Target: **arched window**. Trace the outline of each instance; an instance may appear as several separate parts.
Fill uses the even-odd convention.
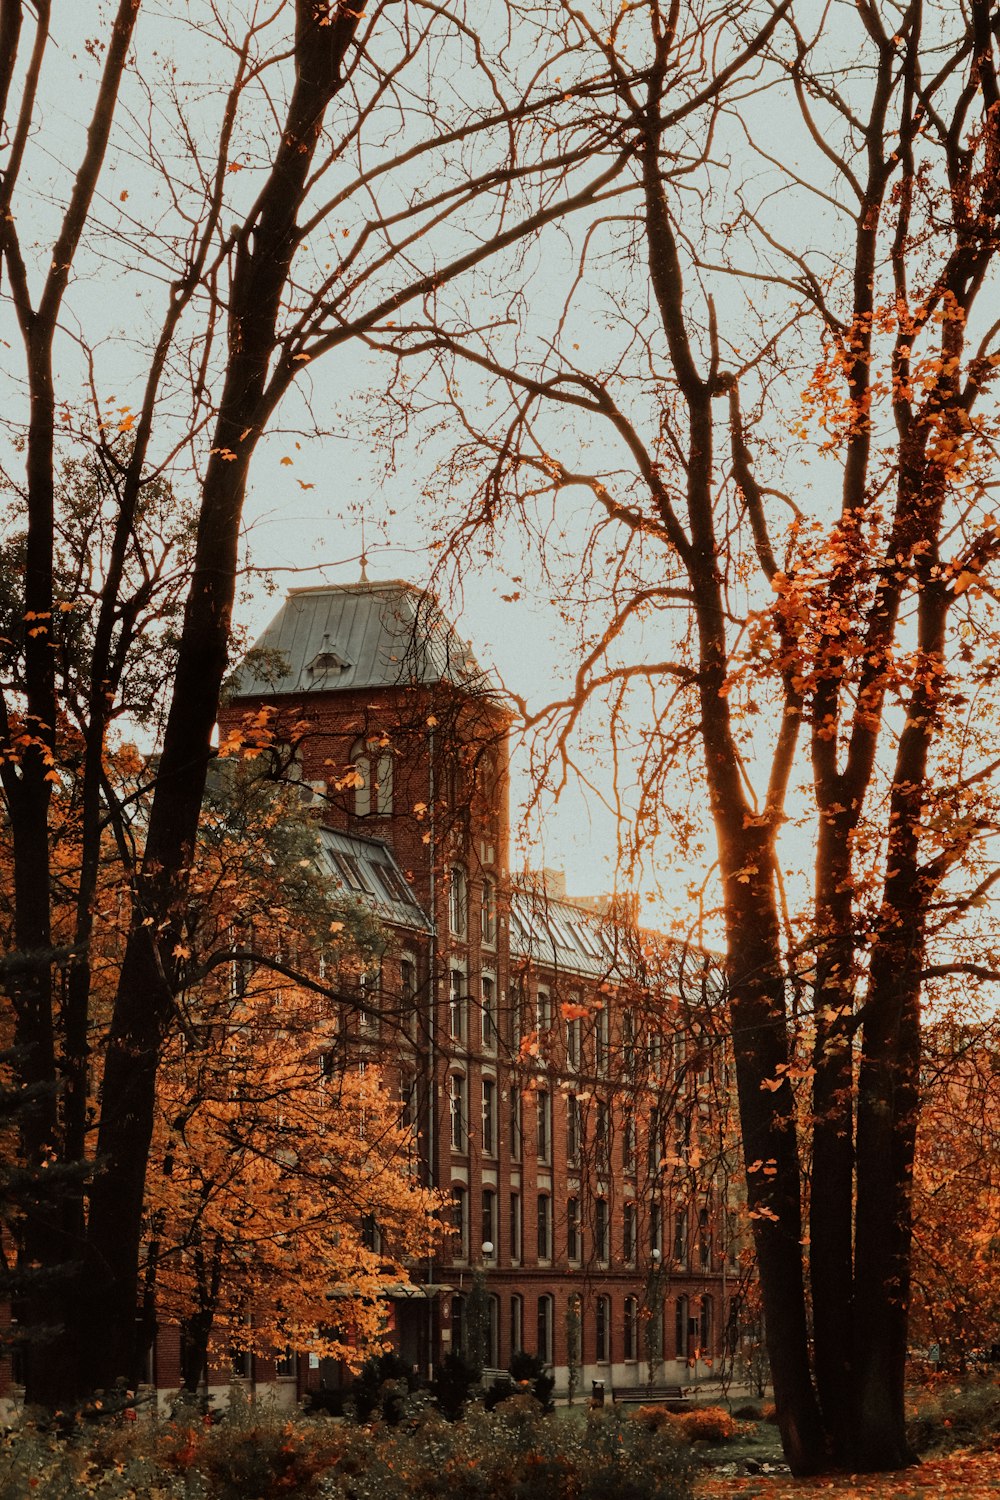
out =
[[[487,1298],[487,1313],[485,1335],[485,1361],[487,1366],[494,1369],[499,1365],[499,1297],[495,1294],[489,1294]]]
[[[351,761],[355,777],[354,792],[354,810],[356,817],[387,816],[393,812],[393,752],[387,737],[383,735],[357,740],[352,748]]]
[[[713,1300],[711,1295],[706,1294],[701,1297],[700,1320],[700,1334],[699,1339],[700,1349],[703,1357],[710,1355],[712,1349],[713,1331]]]
[[[466,1335],[465,1296],[457,1295],[451,1298],[452,1349],[461,1355],[465,1349]]]
[[[623,1356],[625,1361],[638,1361],[638,1301],[635,1296],[625,1297],[624,1306],[623,1335]]]
[[[676,1299],[675,1310],[675,1352],[677,1360],[686,1361],[688,1357],[688,1297],[680,1296]]]
[[[511,1356],[522,1351],[523,1347],[523,1297],[519,1294],[512,1294],[510,1308],[510,1350]]]
[[[552,1364],[553,1314],[553,1297],[547,1293],[538,1297],[537,1310],[537,1354],[547,1364]]]
[[[598,1296],[595,1305],[595,1356],[598,1363],[604,1363],[610,1361],[610,1299],[606,1296]]]

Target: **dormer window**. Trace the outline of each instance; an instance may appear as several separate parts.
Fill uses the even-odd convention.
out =
[[[333,649],[328,636],[324,636],[321,649],[306,667],[306,673],[313,684],[328,678],[336,678],[350,669],[351,664],[342,657]]]

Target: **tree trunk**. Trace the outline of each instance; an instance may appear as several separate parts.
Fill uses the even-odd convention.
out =
[[[153,1124],[156,1078],[161,1046],[170,1022],[187,878],[195,843],[221,687],[227,666],[242,511],[249,463],[261,435],[268,370],[276,346],[278,317],[297,240],[296,224],[325,111],[340,86],[340,65],[362,12],[341,10],[331,25],[325,5],[296,0],[296,80],[273,167],[239,243],[228,316],[230,354],[202,496],[193,570],[144,854],[139,906],[130,931],[118,986],[105,1069],[98,1151],[100,1167],[90,1199],[88,1292],[81,1315],[86,1323],[84,1389],[109,1383],[132,1367],[145,1176]]]

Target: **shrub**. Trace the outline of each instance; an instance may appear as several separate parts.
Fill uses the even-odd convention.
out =
[[[459,1353],[452,1351],[438,1365],[431,1387],[432,1394],[438,1410],[450,1421],[458,1420],[470,1398],[472,1387],[481,1380],[482,1369]]]
[[[502,1402],[510,1398],[518,1393],[518,1386],[508,1377],[501,1377],[494,1380],[483,1394],[483,1406],[488,1411],[493,1411]]]
[[[234,1418],[208,1428],[196,1423],[130,1424],[128,1429],[88,1429],[66,1440],[27,1429],[0,1445],[0,1496],[5,1500],[74,1500],[91,1493],[103,1500],[271,1500],[284,1495],[301,1500],[681,1500],[689,1500],[689,1450],[674,1437],[604,1410],[583,1424],[551,1422],[544,1417],[533,1397],[515,1394],[491,1414],[473,1406],[465,1423],[452,1424],[438,1412],[426,1410],[408,1425],[360,1428],[304,1419],[285,1421],[265,1410],[237,1408]]]
[[[737,1434],[737,1425],[732,1416],[721,1408],[711,1407],[709,1408],[697,1408],[676,1417],[676,1421],[681,1424],[686,1437],[690,1441],[722,1442],[732,1440]]]
[[[533,1395],[545,1412],[551,1412],[554,1408],[552,1397],[555,1382],[554,1378],[546,1373],[545,1363],[541,1356],[524,1351],[520,1351],[511,1358],[509,1369],[512,1379],[519,1385],[530,1384]]]
[[[388,1351],[366,1361],[347,1393],[357,1421],[363,1423],[378,1415],[391,1425],[397,1424],[405,1413],[407,1396],[414,1391],[419,1383],[411,1368],[394,1352]]]
[[[908,1425],[909,1439],[918,1452],[940,1447],[994,1444],[1000,1431],[1000,1388],[992,1382],[978,1382],[963,1386],[942,1386],[918,1399]]]

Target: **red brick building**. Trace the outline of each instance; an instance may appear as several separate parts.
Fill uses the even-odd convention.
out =
[[[718,986],[702,955],[670,946],[596,903],[572,904],[554,878],[513,881],[509,867],[509,716],[503,700],[429,596],[402,582],[294,590],[237,674],[223,729],[266,706],[288,750],[289,764],[316,808],[331,876],[373,905],[397,936],[380,975],[377,1003],[359,1018],[359,1042],[389,1073],[418,1131],[425,1180],[453,1196],[455,1236],[432,1264],[414,1267],[394,1306],[395,1336],[403,1356],[426,1373],[445,1350],[476,1340],[488,1366],[504,1367],[517,1348],[543,1353],[561,1389],[642,1384],[650,1377],[674,1383],[707,1372],[722,1352],[736,1270],[736,1232],[728,1209],[732,1156],[724,1050],[713,1019]]]
[[[734,1152],[717,980],[702,955],[637,929],[631,913],[567,900],[557,876],[513,880],[509,868],[509,715],[503,700],[429,596],[406,583],[295,589],[238,670],[219,724],[224,735],[265,710],[285,768],[315,811],[325,869],[348,893],[372,905],[393,937],[380,970],[347,1010],[353,1060],[378,1062],[416,1131],[422,1178],[452,1197],[454,1232],[434,1261],[413,1265],[391,1300],[390,1325],[401,1355],[426,1375],[448,1349],[475,1346],[487,1366],[504,1369],[517,1349],[540,1353],[554,1370],[557,1395],[601,1379],[608,1389],[687,1381],[712,1373],[725,1347],[738,1275],[737,1234],[730,1208]],[[283,1364],[248,1356],[236,1374],[291,1401],[311,1385],[338,1383],[343,1372],[304,1357]],[[182,1383],[181,1330],[163,1328],[150,1361],[149,1380],[165,1393]],[[208,1377],[221,1395],[233,1372],[219,1368]]]

